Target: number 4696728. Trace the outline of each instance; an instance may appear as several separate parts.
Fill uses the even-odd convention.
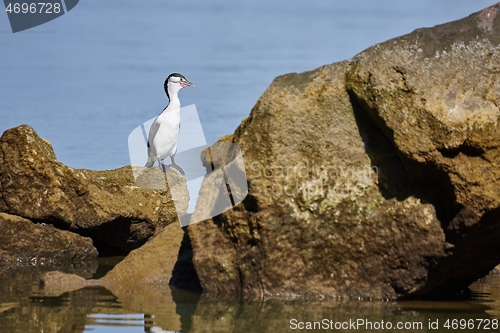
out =
[[[25,14],[27,13],[36,14],[34,13],[45,14],[53,14],[53,13],[57,14],[61,12],[61,3],[46,3],[40,2],[38,3],[9,3],[6,8],[6,10],[9,14],[14,13],[16,14],[21,13]]]

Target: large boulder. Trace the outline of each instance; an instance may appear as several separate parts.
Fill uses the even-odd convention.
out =
[[[97,258],[98,253],[90,238],[80,236],[71,232],[57,229],[49,225],[36,224],[24,218],[3,213],[0,213],[0,267],[5,266],[18,265],[49,265],[59,262],[67,262],[88,260]]]
[[[499,126],[500,108],[500,3],[460,20],[427,29],[419,29],[408,35],[371,47],[354,58],[347,74],[347,89],[356,102],[381,130],[394,148],[408,175],[414,188],[412,194],[434,206],[449,244],[449,254],[439,261],[428,283],[428,289],[437,289],[450,284],[463,286],[486,274],[500,262],[500,253],[497,240],[500,236],[499,220],[500,216],[500,131]],[[386,177],[384,184],[392,184],[392,177]],[[388,191],[387,196],[397,196],[398,192]]]
[[[308,73],[287,75],[277,78],[258,101],[251,114],[237,130],[232,139],[242,149],[250,185],[248,197],[232,210],[211,220],[190,225],[188,229],[194,252],[193,261],[202,286],[208,293],[227,294],[241,294],[247,298],[308,296],[392,298],[424,288],[428,277],[428,271],[445,252],[444,235],[432,205],[423,203],[411,196],[401,199],[385,199],[378,187],[377,170],[366,151],[367,136],[373,134],[387,152],[381,156],[381,163],[398,171],[401,167],[384,138],[370,127],[369,120],[354,111],[344,85],[344,79],[349,64],[344,62],[323,67]],[[206,177],[204,187],[210,186],[211,177]]]
[[[428,29],[420,29],[410,34],[372,47],[350,61],[329,65],[310,72],[277,77],[233,135],[224,139],[240,146],[244,156],[249,186],[248,197],[232,210],[207,221],[190,225],[188,229],[193,249],[193,261],[202,286],[207,293],[237,295],[249,298],[286,297],[290,296],[388,298],[414,297],[440,291],[451,292],[459,290],[485,274],[500,262],[500,252],[497,246],[500,228],[495,225],[499,215],[498,152],[499,132],[497,123],[500,101],[500,57],[500,3],[465,19]],[[214,176],[205,178],[203,187],[211,188]]]
[[[68,167],[58,161],[49,142],[39,137],[31,126],[24,125],[5,131],[0,139],[0,212],[16,215],[38,222],[51,224],[60,229],[66,229],[92,238],[101,255],[127,253],[145,243],[147,239],[167,225],[177,221],[177,213],[172,197],[179,201],[177,207],[187,206],[189,195],[184,178],[176,170],[170,170],[168,175],[171,188],[156,190],[137,185],[132,168],[128,166],[116,170],[102,171],[93,171]],[[164,177],[157,167],[143,172],[140,180],[146,185],[152,182],[141,179],[150,174],[150,178]]]

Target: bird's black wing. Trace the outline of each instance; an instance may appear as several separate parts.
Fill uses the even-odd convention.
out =
[[[150,128],[147,145],[148,147],[149,149],[150,147],[150,142],[153,140],[157,133],[160,126],[160,124],[155,120],[152,124]]]

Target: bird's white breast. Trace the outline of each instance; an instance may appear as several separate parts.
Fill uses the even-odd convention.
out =
[[[154,121],[153,125],[157,124],[159,128],[150,142],[152,150],[151,152],[155,157],[159,155],[162,160],[175,154],[177,150],[177,140],[180,128],[180,123],[181,119],[180,114],[180,108],[170,108],[170,106],[162,112]]]

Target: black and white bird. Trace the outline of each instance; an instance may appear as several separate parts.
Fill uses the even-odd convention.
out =
[[[150,129],[149,134],[147,148],[148,146],[148,160],[145,166],[149,168],[153,166],[155,162],[158,162],[160,170],[166,172],[170,167],[174,167],[184,175],[182,168],[175,163],[174,157],[177,152],[177,143],[181,120],[180,113],[181,105],[178,95],[179,91],[185,87],[190,86],[195,87],[195,85],[187,80],[183,75],[176,73],[172,73],[165,79],[164,88],[170,103],[165,108],[153,122]],[[164,165],[161,161],[168,157],[171,159],[171,165]]]

